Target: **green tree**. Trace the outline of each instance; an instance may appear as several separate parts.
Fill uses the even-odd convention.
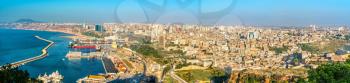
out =
[[[350,40],[350,35],[345,35],[344,38],[345,36],[345,40]]]
[[[194,79],[192,78],[194,78],[192,73],[190,72],[185,73],[185,77],[184,75],[186,81],[190,81]]]
[[[310,82],[323,83],[346,83],[350,82],[350,66],[349,64],[339,63],[330,63],[328,64],[324,64],[315,69],[312,69],[308,71],[309,76],[308,77]]]
[[[93,31],[89,31],[85,32],[82,32],[82,35],[93,37],[97,38],[101,38],[105,37],[101,34],[97,32]]]
[[[29,73],[26,71],[20,70],[16,67],[17,68],[13,68],[12,65],[4,65],[6,66],[2,66],[0,70],[0,83],[37,83],[41,82],[33,78],[30,78]]]
[[[270,51],[271,50],[275,51],[276,54],[280,54],[284,52],[288,51],[289,47],[287,46],[283,46],[281,47],[270,47]]]
[[[318,49],[310,44],[308,43],[301,43],[303,44],[298,44],[298,48],[299,46],[303,51],[307,51],[312,53],[315,54],[319,53],[319,49]]]
[[[154,48],[148,45],[133,45],[132,48],[133,50],[137,50],[135,51],[142,54],[145,56],[147,56],[157,58],[162,58],[162,57],[158,51]]]

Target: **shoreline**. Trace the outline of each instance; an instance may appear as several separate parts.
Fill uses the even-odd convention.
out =
[[[30,77],[36,78],[38,75],[53,71],[59,70],[62,75],[69,77],[70,78],[65,78],[61,81],[66,82],[75,82],[79,79],[83,77],[85,77],[89,75],[96,75],[100,73],[104,73],[103,66],[101,61],[97,59],[91,60],[88,59],[70,60],[63,56],[67,55],[66,54],[62,52],[66,52],[65,49],[67,49],[66,45],[70,40],[71,42],[71,38],[66,38],[69,36],[77,36],[73,34],[61,31],[44,30],[40,29],[33,29],[13,28],[2,28],[1,26],[0,30],[17,30],[21,32],[30,31],[36,31],[33,33],[27,34],[25,35],[30,35],[30,37],[34,37],[36,33],[48,33],[50,34],[52,32],[57,35],[47,35],[43,34],[42,36],[40,35],[38,36],[44,37],[50,39],[56,40],[57,37],[59,41],[55,41],[55,45],[54,43],[52,48],[51,46],[47,51],[50,57],[45,57],[45,59],[42,59],[20,66],[21,71],[22,70],[27,70],[30,75]],[[30,57],[17,60],[11,61],[8,63],[12,63],[30,58],[35,57],[41,54],[43,48],[49,44],[50,43],[43,42],[45,43],[42,47],[37,50],[34,51],[40,53],[35,54]],[[53,68],[49,68],[41,70],[41,68],[37,67],[31,67],[31,65],[50,66]],[[73,72],[71,71],[77,72],[79,73],[73,73],[76,75],[70,75],[69,73]],[[79,63],[81,63],[79,62],[83,63],[80,65],[73,65]],[[54,60],[58,60],[60,64],[55,64],[58,63]],[[73,69],[78,67],[83,69]],[[54,57],[50,54],[54,54],[55,53]],[[67,43],[62,43],[62,42],[66,42]],[[68,67],[70,68],[65,68]]]
[[[78,33],[64,31],[56,30],[50,30],[36,29],[31,29],[19,28],[13,27],[15,28],[1,28],[4,29],[21,30],[34,31],[36,31],[48,32],[52,32],[59,33],[67,34],[70,36],[61,36],[59,37],[67,38],[73,40],[79,38],[90,38],[88,36],[82,35]]]

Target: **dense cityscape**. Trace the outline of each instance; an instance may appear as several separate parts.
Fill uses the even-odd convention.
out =
[[[191,25],[172,24],[168,25],[164,24],[121,24],[115,23],[93,24],[65,23],[11,23],[1,25],[4,26],[15,27],[10,29],[36,30],[41,31],[61,32],[71,34],[73,36],[64,36],[72,40],[67,48],[72,48],[66,56],[70,60],[74,60],[84,58],[96,58],[101,59],[104,67],[105,73],[96,75],[90,75],[76,81],[80,83],[99,82],[110,82],[123,79],[132,82],[142,81],[147,82],[201,82],[251,82],[251,81],[241,77],[253,75],[263,77],[252,81],[276,82],[294,82],[307,79],[307,71],[317,68],[322,64],[331,62],[334,63],[344,63],[348,58],[350,52],[346,46],[350,37],[347,27],[342,26],[326,27],[319,27],[316,25],[312,25],[304,27],[287,27],[289,28],[271,27],[243,26],[213,26]],[[54,75],[46,76],[39,76],[38,79],[44,82],[55,82],[58,78],[63,80],[62,76],[57,77],[58,71]]]
[[[350,21],[349,0],[222,0],[218,1],[214,0],[0,0],[0,83],[350,83]]]

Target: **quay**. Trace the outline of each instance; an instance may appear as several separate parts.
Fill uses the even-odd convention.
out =
[[[44,41],[49,42],[49,44],[45,47],[42,49],[42,54],[41,54],[38,56],[37,56],[30,58],[15,62],[11,63],[10,64],[12,68],[18,67],[30,62],[32,62],[46,57],[48,53],[47,50],[47,49],[53,45],[54,43],[55,42],[39,37],[40,36],[35,36],[36,38]],[[6,66],[4,65],[0,67]]]
[[[70,59],[74,59],[89,58],[98,58],[102,57],[103,53],[101,52],[93,52],[84,54],[81,52],[75,52],[69,51],[66,56],[66,58]]]
[[[106,57],[102,57],[102,62],[104,69],[107,74],[110,73],[118,73],[118,70],[116,70],[115,66],[111,60]]]

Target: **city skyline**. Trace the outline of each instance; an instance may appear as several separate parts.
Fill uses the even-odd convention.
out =
[[[303,26],[312,24],[329,26],[336,25],[340,26],[349,25],[348,21],[350,21],[347,17],[349,17],[350,13],[346,4],[350,2],[345,0],[329,1],[307,0],[309,1],[299,0],[286,0],[282,1],[266,0],[263,1],[259,0],[224,0],[219,2],[211,0],[161,0],[157,1],[147,0],[107,0],[103,1],[93,0],[33,0],[29,1],[23,0],[2,0],[0,4],[0,22],[13,22],[19,19],[27,18],[47,22],[58,22],[62,23],[66,22],[85,23],[109,23],[113,22],[124,23],[173,23],[196,24],[209,24],[232,25],[261,25],[284,26]]]
[[[350,9],[349,0],[0,0],[0,83],[133,83],[350,83]]]

